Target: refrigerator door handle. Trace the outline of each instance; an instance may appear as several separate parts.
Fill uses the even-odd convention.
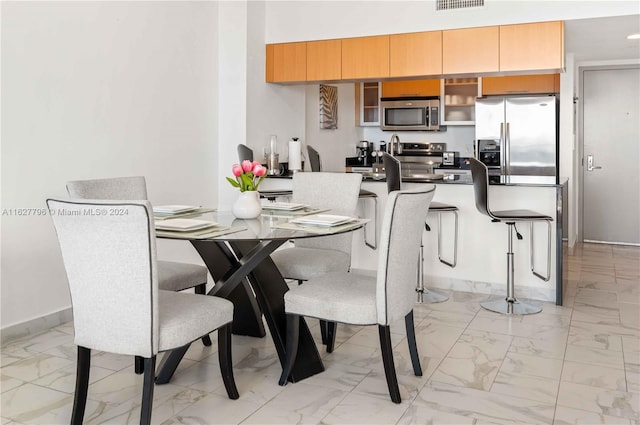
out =
[[[510,123],[506,122],[505,135],[505,165],[506,173],[507,175],[511,175],[511,171],[510,162],[511,162],[510,155]]]
[[[505,141],[504,122],[500,122],[500,152],[501,150],[500,157],[500,172],[501,174],[505,174]]]

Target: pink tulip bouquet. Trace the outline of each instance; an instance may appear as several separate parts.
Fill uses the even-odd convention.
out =
[[[232,167],[232,172],[236,179],[226,177],[232,186],[239,188],[241,192],[250,191],[257,191],[259,185],[265,177],[268,170],[256,161],[243,160],[241,164],[234,164]]]

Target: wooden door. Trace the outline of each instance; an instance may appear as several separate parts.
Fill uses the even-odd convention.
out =
[[[342,79],[377,78],[385,78],[389,77],[389,35],[378,36],[351,38],[342,40],[342,50],[341,54],[342,62]]]
[[[554,21],[552,22],[545,22],[509,25],[500,26],[500,71],[549,70],[561,71],[564,67],[564,21]]]
[[[442,32],[443,68],[443,74],[464,74],[486,72],[497,72],[499,68],[499,26],[487,27],[471,28],[452,30],[446,30]]]
[[[430,32],[423,32],[391,35],[389,44],[390,72],[390,77],[397,77],[438,75],[442,74],[442,31],[434,31]]]
[[[341,79],[341,40],[327,40],[307,42],[306,69],[306,77],[307,81],[337,80]]]

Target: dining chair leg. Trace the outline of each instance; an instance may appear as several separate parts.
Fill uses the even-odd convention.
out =
[[[160,385],[168,383],[178,367],[180,362],[184,356],[191,344],[190,343],[178,348],[165,353],[158,369],[158,373],[156,379],[156,383]]]
[[[77,349],[77,359],[76,382],[75,388],[74,401],[72,410],[71,425],[79,425],[83,423],[84,414],[86,405],[90,368],[90,354],[91,350],[89,348],[78,346]]]
[[[140,421],[140,425],[151,425],[151,418],[155,380],[155,375],[156,357],[155,355],[149,358],[144,358],[144,367],[143,390]]]
[[[218,329],[218,354],[221,373],[224,384],[229,398],[234,400],[239,398],[239,394],[234,379],[232,363],[232,346],[231,341],[232,327],[231,323],[223,326]]]
[[[405,323],[408,345],[413,368],[415,376],[422,376],[422,371],[417,347],[415,331],[413,310],[405,316]]]
[[[320,329],[321,335],[321,340],[323,345],[327,345],[328,347],[328,333],[327,324],[328,322],[324,320],[319,320]]]
[[[283,387],[286,383],[291,372],[296,359],[298,347],[299,333],[300,319],[299,315],[287,314],[286,336],[285,359],[281,376],[278,384]]]
[[[135,356],[134,359],[134,370],[135,374],[142,374],[144,371],[144,361],[143,357],[139,356]]]
[[[198,285],[194,288],[195,294],[202,294],[202,295],[206,294],[206,283],[205,283]],[[212,342],[209,335],[204,335],[201,339],[204,345],[207,346],[211,346]]]
[[[336,336],[337,330],[337,322],[326,322],[327,324],[327,336],[326,334],[327,340],[326,349],[327,353],[332,353],[334,349],[335,345]]]
[[[396,373],[393,357],[393,351],[391,341],[390,326],[378,325],[381,349],[384,368],[387,383],[390,396],[392,401],[397,404],[401,403],[400,393]]]

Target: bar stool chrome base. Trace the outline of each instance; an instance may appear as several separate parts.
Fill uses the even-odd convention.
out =
[[[438,303],[446,301],[449,299],[448,295],[444,293],[439,291],[431,290],[424,288],[417,288],[416,291],[418,293],[417,298],[417,303]]]
[[[420,252],[420,256],[418,270],[418,284],[416,289],[417,295],[417,303],[438,303],[446,301],[449,299],[449,296],[445,293],[439,291],[431,290],[425,288],[424,283],[423,264],[424,258],[423,253],[424,247],[421,243]]]
[[[513,299],[514,300],[502,299],[498,299],[496,300],[490,300],[482,302],[480,304],[482,308],[498,313],[510,315],[522,315],[535,314],[541,312],[542,308],[539,304],[531,302],[523,302]]]

